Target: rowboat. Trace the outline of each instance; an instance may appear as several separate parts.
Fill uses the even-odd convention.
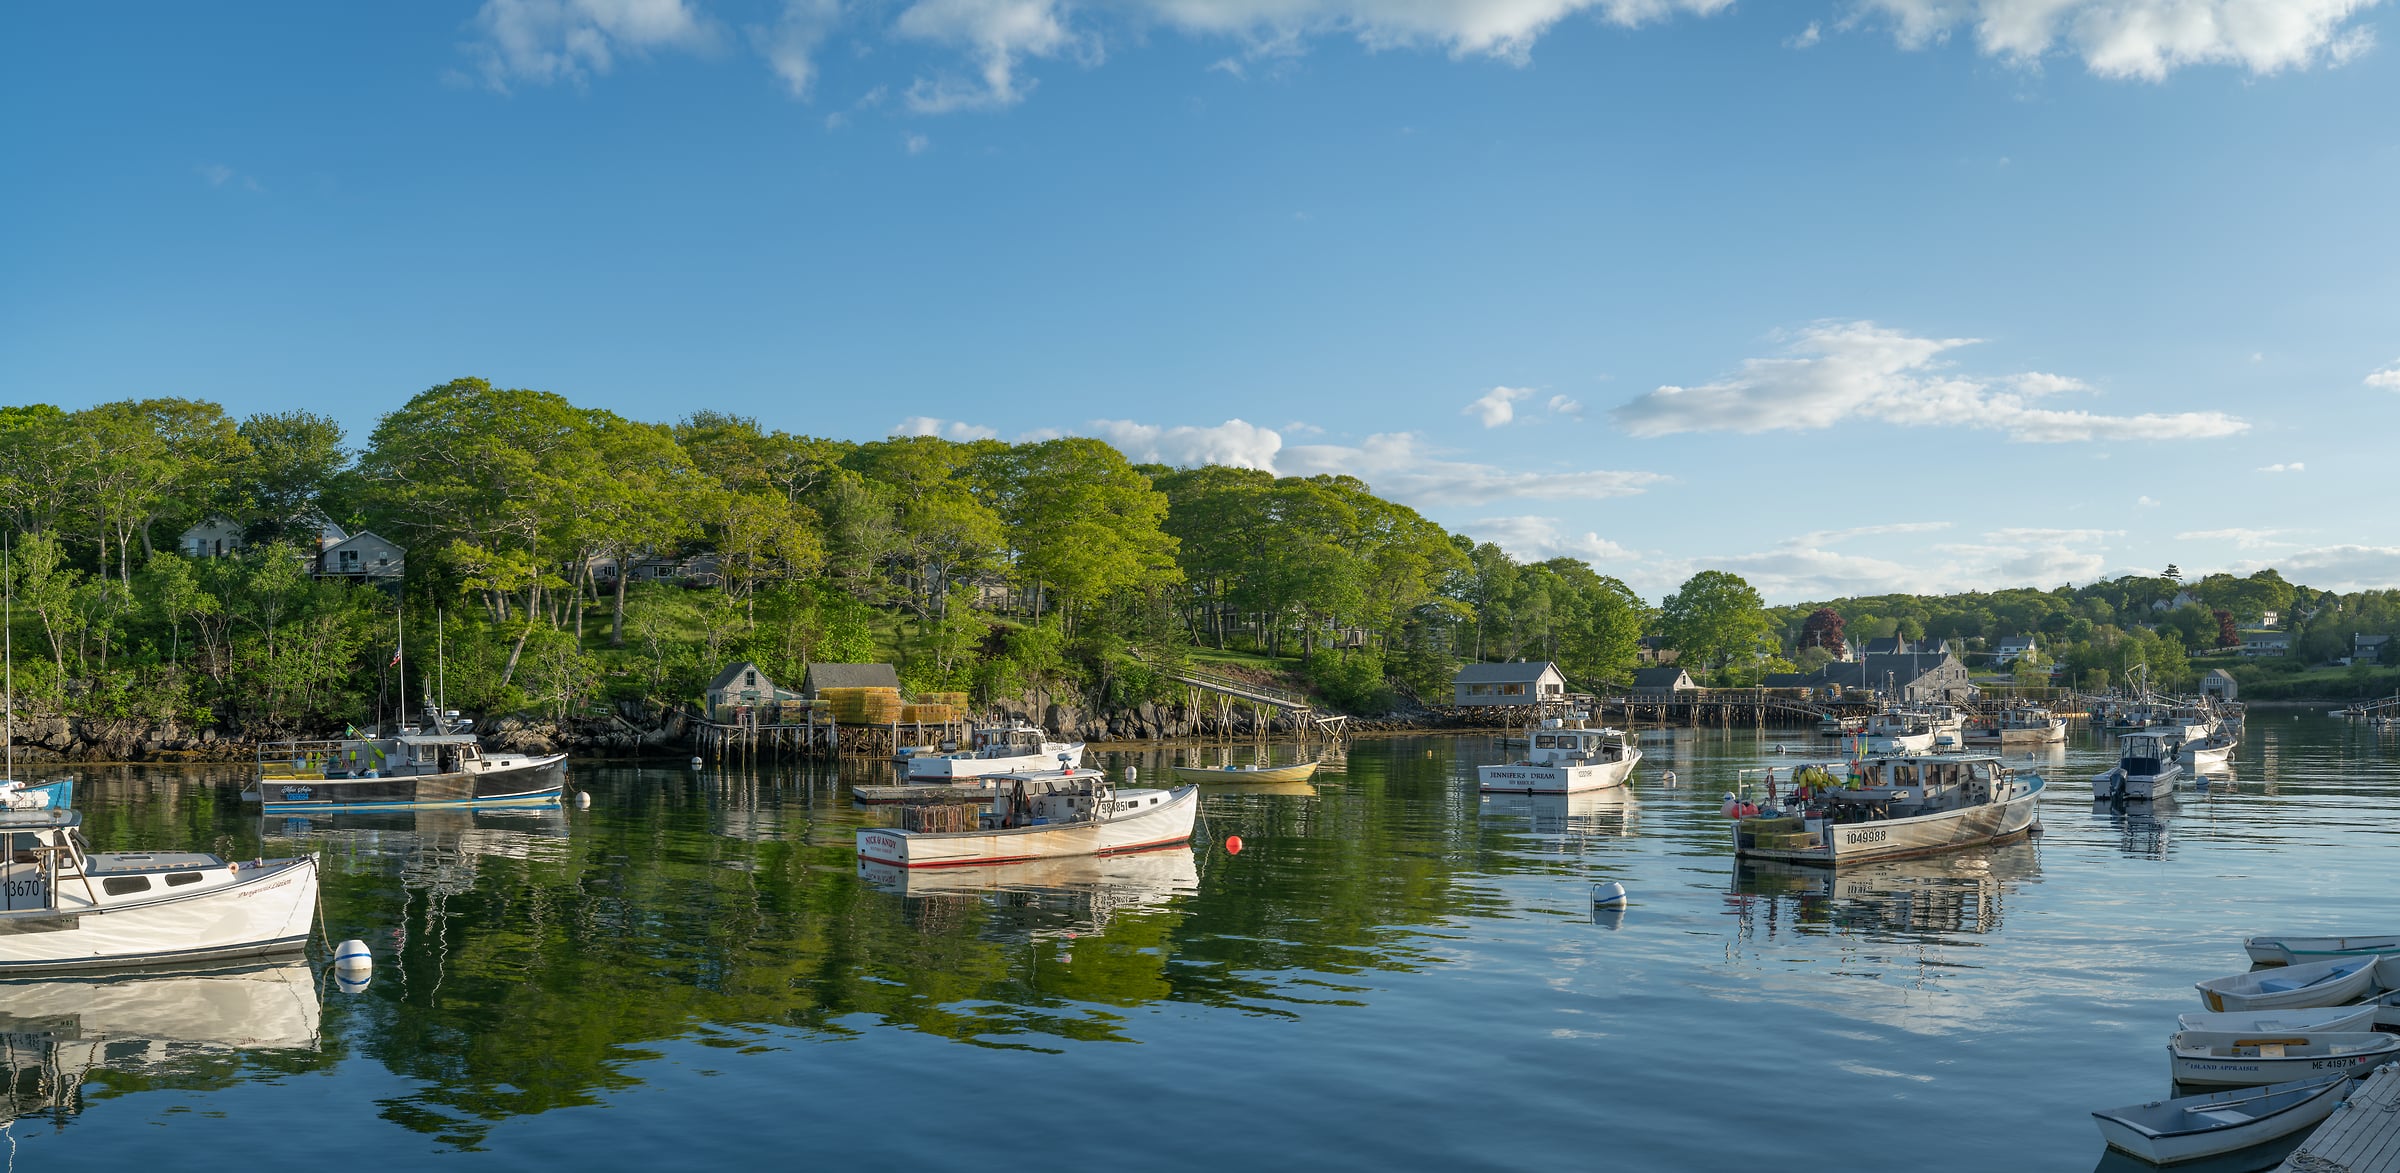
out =
[[[81,814],[74,809],[0,810],[0,829],[13,848],[0,869],[0,972],[104,969],[297,952],[305,947],[316,909],[318,874],[314,855],[237,864],[212,854],[151,852],[86,853],[80,832]]]
[[[1732,824],[1736,857],[1776,859],[1809,864],[1832,864],[1923,855],[2013,840],[2031,833],[2039,824],[2038,797],[2045,783],[2038,775],[2016,773],[1991,755],[1875,756],[1835,768],[1852,770],[1856,786],[1826,788],[1793,798],[1798,811],[1741,818]]]
[[[2348,1094],[2352,1081],[2346,1072],[2266,1085],[2093,1112],[2094,1120],[2108,1145],[2155,1165],[2170,1165],[2240,1151],[2309,1129],[2330,1116]]]
[[[2277,1010],[2242,1010],[2218,1012],[2193,1012],[2180,1015],[2177,1022],[2182,1030],[2261,1033],[2355,1032],[2374,1030],[2379,1014],[2387,1008],[2382,999],[2357,1004]]]
[[[2243,944],[2253,963],[2272,966],[2285,966],[2332,957],[2368,955],[2400,955],[2400,933],[2324,937],[2262,936],[2247,938]]]
[[[2371,956],[2337,958],[2227,976],[2195,983],[2203,1001],[2211,1011],[2290,1009],[2344,1005],[2363,1000],[2375,986],[2376,957]]]
[[[1169,790],[1114,787],[1094,771],[1068,785],[1048,788],[1032,777],[1006,787],[988,810],[976,816],[968,830],[867,829],[856,833],[856,853],[862,861],[904,868],[982,866],[1038,859],[1118,854],[1171,847],[1188,843],[1199,807],[1198,786],[1186,785]]]
[[[2326,1075],[2363,1077],[2379,1064],[2400,1056],[2400,1036],[2373,1032],[2301,1032],[2263,1033],[2182,1031],[2171,1038],[2168,1045],[2172,1079],[2179,1084],[2253,1087]]]
[[[1202,783],[1248,782],[1285,783],[1306,782],[1312,778],[1319,766],[1318,762],[1311,761],[1281,766],[1256,765],[1212,767],[1177,765],[1173,767],[1174,774],[1183,782]]]
[[[1623,786],[1643,756],[1618,729],[1587,727],[1551,717],[1528,731],[1529,745],[1525,756],[1511,763],[1478,766],[1479,788],[1486,792],[1534,794],[1565,794]]]

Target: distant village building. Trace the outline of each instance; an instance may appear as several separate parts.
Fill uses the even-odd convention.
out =
[[[318,577],[346,578],[356,581],[396,581],[404,575],[405,550],[369,531],[361,532],[319,549],[313,560],[312,571]]]
[[[2380,661],[2392,637],[2388,635],[2354,634],[2351,663],[2376,663]]]
[[[2278,612],[2273,610],[2263,611],[2260,622],[2262,627],[2271,628],[2276,627],[2280,617]]]
[[[1810,687],[1830,692],[1834,690],[1866,690],[1891,700],[1907,703],[1957,703],[1971,698],[1978,692],[1966,668],[1954,654],[1947,652],[1870,653],[1855,663],[1829,663],[1812,676]]]
[[[1643,662],[1655,664],[1673,664],[1679,659],[1679,651],[1667,645],[1661,636],[1643,636],[1638,642],[1638,658]]]
[[[893,665],[886,663],[847,664],[814,663],[808,666],[804,673],[801,695],[810,699],[818,697],[824,689],[867,687],[899,689],[901,685]]]
[[[2239,685],[2235,678],[2223,668],[2214,668],[2200,678],[2199,691],[2203,697],[2229,702],[2238,700]]]
[[[732,664],[720,672],[709,684],[706,695],[711,711],[729,707],[762,705],[792,697],[791,693],[778,687],[754,662],[743,661]]]
[[[1859,656],[1896,655],[1943,655],[1953,651],[1948,640],[1910,640],[1896,636],[1868,639],[1860,648]]]
[[[722,584],[722,565],[714,554],[696,553],[682,556],[645,555],[632,558],[625,564],[629,583],[661,582],[690,587],[714,587]],[[591,558],[590,571],[596,585],[603,590],[613,590],[620,573],[619,559],[609,556]]]
[[[2287,633],[2267,631],[2242,632],[2241,656],[2250,657],[2281,656],[2289,653],[2291,636]]]
[[[1677,693],[1697,690],[1697,686],[1688,672],[1679,667],[1667,666],[1638,670],[1634,674],[1631,691],[1634,696],[1671,696]]]
[[[247,546],[242,527],[222,518],[210,517],[188,528],[179,538],[178,549],[186,558],[213,558],[239,554]],[[321,520],[313,552],[304,550],[304,555],[322,551],[348,539],[349,535],[338,525],[328,520]]]
[[[1992,655],[1993,662],[1997,665],[2008,665],[2035,654],[2038,650],[2037,639],[2031,634],[2020,636],[2003,637],[1995,643]]]
[[[1464,665],[1453,678],[1454,704],[1463,707],[1487,707],[1525,705],[1565,699],[1565,676],[1555,664],[1547,661],[1530,663],[1520,661],[1507,663],[1477,663]]]

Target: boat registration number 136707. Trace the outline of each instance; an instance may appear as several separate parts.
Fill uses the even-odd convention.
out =
[[[1858,845],[1885,842],[1889,836],[1887,830],[1882,827],[1845,831],[1844,842],[1848,845]]]

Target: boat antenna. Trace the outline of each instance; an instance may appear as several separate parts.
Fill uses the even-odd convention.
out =
[[[404,597],[400,606],[396,608],[395,618],[396,628],[396,647],[394,663],[398,670],[397,685],[399,712],[397,726],[398,732],[405,733],[408,727],[406,711]]]
[[[446,702],[446,658],[445,629],[441,605],[437,601],[437,665],[436,700],[438,716],[437,723],[444,734],[450,732],[447,725],[448,713]]]
[[[11,546],[8,535],[0,533],[0,634],[0,646],[5,648],[5,718],[0,718],[0,728],[4,728],[6,772],[5,780],[14,781],[13,754],[13,564]]]

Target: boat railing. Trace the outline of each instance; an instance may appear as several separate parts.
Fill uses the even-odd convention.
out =
[[[297,741],[270,743],[260,746],[258,753],[258,765],[262,778],[289,779],[323,778],[328,769],[345,760],[344,755],[351,743],[335,740],[320,741]]]

